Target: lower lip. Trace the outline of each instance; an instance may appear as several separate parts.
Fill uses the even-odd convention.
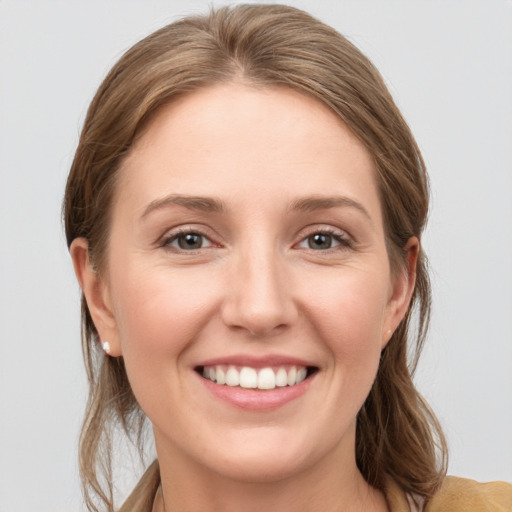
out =
[[[235,407],[246,410],[261,411],[275,410],[298,398],[304,394],[308,389],[314,376],[313,374],[300,383],[293,386],[280,387],[270,390],[247,389],[243,388],[217,384],[199,375],[197,375],[205,387],[214,395],[221,400]]]

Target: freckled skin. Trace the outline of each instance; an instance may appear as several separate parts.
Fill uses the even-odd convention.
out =
[[[320,504],[301,494],[319,494],[315,485],[324,486],[321,505],[324,511],[342,495],[340,484],[352,498],[365,487],[354,461],[355,420],[375,377],[381,351],[406,310],[413,281],[413,270],[394,279],[391,275],[372,160],[363,146],[328,108],[313,99],[285,88],[256,89],[234,83],[203,89],[166,106],[154,118],[122,166],[114,207],[106,274],[96,284],[101,291],[88,303],[102,338],[110,340],[112,356],[123,355],[134,394],[153,425],[167,499],[184,508],[196,485],[210,502],[221,503],[229,510],[223,495],[228,487],[236,497],[233,485],[295,483],[293,492],[317,511]],[[199,361],[235,354],[254,356],[281,355],[300,358],[319,368],[306,393],[284,406],[269,412],[242,411],[213,397],[194,370]],[[143,215],[149,204],[164,197],[174,195],[214,198],[222,203],[224,211],[208,211],[172,204]],[[345,205],[306,211],[289,207],[305,197],[348,197],[363,209]],[[199,247],[188,250],[183,233],[199,233]],[[322,247],[315,246],[315,232],[330,236]],[[296,487],[306,474],[308,486]]]

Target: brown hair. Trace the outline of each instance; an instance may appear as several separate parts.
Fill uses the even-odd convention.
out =
[[[209,15],[188,17],[154,32],[126,52],[103,81],[89,108],[67,183],[63,209],[68,245],[77,237],[87,238],[92,264],[101,272],[108,242],[111,209],[118,168],[144,125],[160,107],[178,96],[215,83],[239,80],[256,85],[277,85],[289,87],[314,97],[330,107],[363,143],[374,159],[391,264],[395,271],[403,270],[403,248],[412,236],[420,237],[426,221],[428,206],[428,185],[424,162],[414,139],[377,70],[361,52],[333,29],[298,9],[279,5],[241,5],[211,11]],[[430,498],[439,485],[446,469],[446,445],[438,421],[413,385],[412,378],[426,335],[430,310],[430,288],[425,256],[420,249],[415,287],[409,310],[382,354],[376,382],[358,416],[356,446],[357,464],[366,480],[381,490],[387,478],[392,478],[405,490]],[[122,358],[102,358],[97,333],[85,301],[82,296],[82,340],[89,383],[89,398],[80,440],[80,467],[85,499],[90,510],[97,510],[97,498],[113,511],[112,460],[111,434],[118,424],[140,442],[144,418],[132,393]],[[417,311],[411,361],[408,366],[407,346],[413,310]]]

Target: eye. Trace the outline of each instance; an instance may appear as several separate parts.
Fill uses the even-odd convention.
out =
[[[168,238],[164,242],[164,246],[184,251],[192,251],[213,246],[211,241],[204,235],[198,232],[191,232],[181,232]]]
[[[305,238],[299,243],[299,247],[302,248],[318,251],[324,251],[341,246],[347,247],[350,246],[350,241],[340,233],[328,231],[319,231],[311,234]]]

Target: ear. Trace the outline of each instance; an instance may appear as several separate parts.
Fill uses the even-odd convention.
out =
[[[416,268],[419,251],[419,240],[415,237],[411,237],[404,248],[404,260],[402,268],[391,278],[391,285],[390,296],[386,308],[386,313],[383,328],[383,333],[382,348],[384,348],[388,342],[407,312],[415,285],[416,279]]]
[[[88,244],[86,238],[76,238],[72,243],[70,247],[70,251],[76,276],[86,300],[88,308],[97,331],[101,342],[108,342],[110,346],[109,355],[116,357],[122,355],[119,339],[117,326],[113,310],[107,281],[101,277],[97,270],[94,268],[90,259]]]

